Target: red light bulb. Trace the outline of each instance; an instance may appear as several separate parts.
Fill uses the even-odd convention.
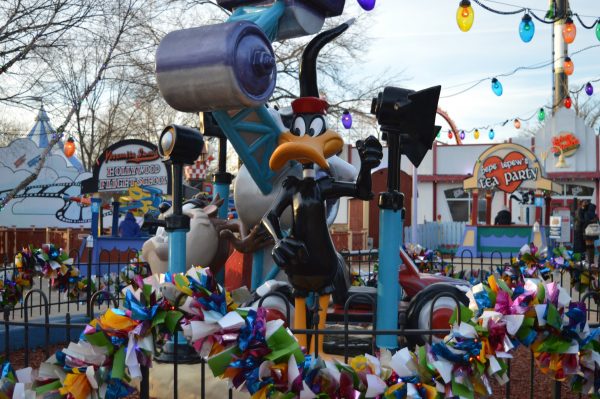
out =
[[[564,101],[564,106],[568,109],[570,109],[572,105],[572,101],[570,97],[566,97]]]

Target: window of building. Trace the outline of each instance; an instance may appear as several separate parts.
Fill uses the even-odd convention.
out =
[[[472,197],[471,192],[468,192],[461,188],[455,188],[453,189],[449,189],[444,191],[449,209],[452,217],[452,220],[456,222],[469,222],[472,206]],[[486,217],[486,202],[485,198],[478,198],[478,223],[485,223]]]

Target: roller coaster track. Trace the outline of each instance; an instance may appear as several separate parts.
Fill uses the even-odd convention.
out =
[[[76,182],[74,183],[56,183],[50,184],[29,186],[14,196],[14,199],[39,198],[51,198],[62,199],[64,202],[64,206],[57,210],[55,214],[56,218],[62,222],[76,224],[82,224],[91,222],[91,218],[83,219],[83,210],[84,206],[68,199],[69,196],[76,196],[80,195],[80,190],[79,190],[71,195],[68,194],[68,190],[75,187],[80,187],[82,183]],[[79,208],[79,219],[68,218],[66,215],[71,206],[75,206]],[[10,192],[11,189],[0,191],[0,198],[2,198],[4,194]],[[104,216],[111,214],[111,211],[104,211]],[[56,191],[52,189],[61,188]]]

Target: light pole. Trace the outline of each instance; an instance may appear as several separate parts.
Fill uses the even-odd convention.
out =
[[[203,138],[198,130],[186,127],[172,125],[166,127],[161,134],[158,147],[159,153],[163,158],[164,162],[172,168],[172,213],[165,218],[166,225],[165,229],[168,233],[169,242],[168,273],[185,273],[187,268],[186,259],[186,234],[189,230],[190,224],[190,217],[182,213],[183,195],[183,165],[192,165],[201,154],[204,144]],[[176,334],[176,339],[166,343],[163,352],[157,360],[164,362],[191,363],[201,361],[196,352],[191,350],[186,341]],[[177,308],[178,303],[171,304]]]
[[[380,232],[379,267],[377,289],[377,303],[376,330],[394,330],[398,328],[398,307],[400,288],[399,280],[400,252],[404,215],[404,196],[400,191],[401,155],[405,154],[415,167],[419,166],[426,154],[430,150],[440,127],[434,126],[438,100],[441,88],[437,86],[417,92],[410,90],[391,87],[387,87],[372,102],[371,114],[375,114],[382,132],[382,137],[388,143],[388,164],[387,191],[380,193],[379,199],[380,217]],[[376,343],[379,348],[394,349],[398,347],[397,335],[377,335]]]

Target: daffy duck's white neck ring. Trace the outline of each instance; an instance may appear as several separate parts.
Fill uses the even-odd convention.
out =
[[[310,178],[314,179],[316,175],[314,167],[311,163],[310,165],[303,165],[303,179]]]

